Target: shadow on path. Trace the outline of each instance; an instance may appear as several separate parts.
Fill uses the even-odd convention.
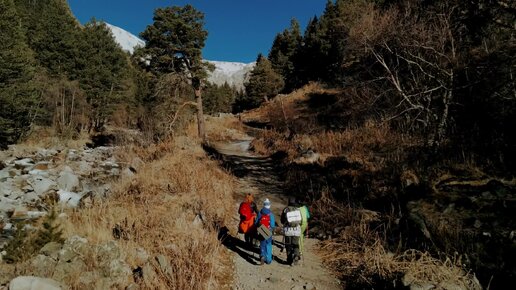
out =
[[[230,234],[228,229],[225,227],[220,230],[219,235],[219,239],[225,247],[241,256],[246,261],[253,265],[259,265],[260,258],[259,257],[260,252],[258,248],[251,247],[243,241],[238,238],[239,237],[234,237]]]

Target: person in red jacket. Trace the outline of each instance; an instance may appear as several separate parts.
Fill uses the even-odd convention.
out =
[[[239,229],[239,233],[243,233],[245,242],[250,246],[254,245],[253,244],[253,238],[255,234],[255,221],[257,214],[257,207],[254,201],[253,195],[249,193],[246,196],[244,201],[240,204],[239,211],[240,218]]]

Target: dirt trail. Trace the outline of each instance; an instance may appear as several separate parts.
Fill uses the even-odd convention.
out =
[[[339,281],[324,268],[320,259],[313,251],[318,240],[306,239],[302,263],[297,266],[286,265],[286,251],[281,251],[282,243],[282,236],[274,236],[274,243],[273,250],[274,260],[272,264],[259,266],[259,249],[249,251],[241,241],[244,237],[240,236],[231,240],[225,245],[235,253],[234,257],[235,271],[233,289],[342,289]],[[287,203],[287,198],[282,189],[282,183],[277,177],[278,169],[274,160],[266,157],[254,155],[248,150],[252,137],[245,140],[214,144],[215,149],[220,153],[225,166],[231,169],[234,175],[239,178],[239,186],[236,198],[238,202],[235,206],[235,213],[237,213],[238,207],[245,193],[250,192],[254,194],[257,205],[261,208],[264,198],[270,198],[272,205],[272,210],[279,223],[279,215]],[[239,215],[234,215],[237,223]]]

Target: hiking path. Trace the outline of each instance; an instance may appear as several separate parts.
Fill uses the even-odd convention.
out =
[[[313,289],[344,289],[338,280],[328,270],[324,268],[321,260],[315,253],[315,248],[318,241],[314,239],[305,239],[305,248],[301,264],[294,266],[289,266],[286,262],[286,250],[281,250],[283,246],[282,235],[274,235],[273,251],[274,261],[269,265],[260,265],[259,252],[259,246],[251,250],[243,243],[243,236],[239,233],[237,237],[230,236],[224,244],[234,253],[234,281],[232,289]],[[266,197],[271,201],[271,209],[279,223],[281,210],[287,205],[288,196],[283,192],[277,161],[270,158],[253,154],[250,150],[251,136],[242,140],[222,142],[212,144],[223,163],[238,179],[238,189],[235,195],[235,225],[239,223],[238,208],[246,193],[253,193],[257,205],[260,210]],[[231,229],[232,234],[237,229]]]

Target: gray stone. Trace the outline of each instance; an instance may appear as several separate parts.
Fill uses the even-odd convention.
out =
[[[196,216],[193,222],[191,223],[195,226],[202,226],[203,222],[203,221],[200,215],[196,215]]]
[[[49,242],[51,243],[47,243],[39,252],[44,255],[52,258],[56,260],[57,260],[59,253],[63,246],[62,244],[55,242]]]
[[[119,259],[121,256],[120,250],[117,244],[113,241],[110,241],[106,243],[99,246],[97,246],[97,255],[103,259],[105,261],[110,260],[108,261]]]
[[[74,208],[78,207],[83,196],[80,194],[63,190],[58,190],[57,195],[58,193],[59,199],[59,203],[65,206],[69,207]]]
[[[53,270],[52,278],[59,281],[63,281],[70,277],[74,277],[78,276],[86,271],[87,267],[85,263],[78,257],[77,257],[68,262],[63,261],[59,261]]]
[[[138,285],[133,283],[132,283],[126,287],[125,290],[138,290],[140,289]]]
[[[87,239],[77,236],[73,236],[66,240],[62,248],[59,252],[58,257],[60,261],[64,261],[66,262],[70,261],[74,258],[79,255],[83,256],[87,256],[89,248]]]
[[[59,174],[59,178],[57,180],[59,190],[60,189],[66,191],[72,191],[78,189],[79,185],[79,178],[72,172],[68,170],[64,170]]]
[[[136,259],[136,263],[140,265],[144,264],[148,262],[150,257],[148,253],[142,248],[137,248],[135,249],[135,253],[134,255]]]
[[[172,273],[172,269],[168,260],[164,255],[158,255],[156,258],[162,272],[168,274]]]
[[[413,283],[415,284],[411,284],[409,289],[412,290],[426,290],[435,289],[435,285],[434,285],[430,283]]]
[[[78,169],[78,173],[82,175],[88,175],[92,172],[93,168],[92,168],[91,164],[86,161],[82,160],[84,161],[79,162]]]
[[[37,274],[41,276],[47,276],[51,275],[53,270],[58,262],[56,260],[48,256],[40,254],[31,260],[31,265],[34,271],[34,274]]]
[[[32,187],[35,193],[39,196],[43,195],[44,194],[50,190],[55,188],[56,184],[55,182],[49,179],[42,176],[35,176],[33,177],[28,179],[28,182]]]
[[[9,290],[59,290],[64,288],[60,283],[54,280],[45,278],[41,278],[32,276],[19,276],[11,281],[9,285]]]
[[[121,174],[122,178],[130,178],[134,176],[135,175],[131,169],[127,168],[125,168],[122,172]]]
[[[116,259],[109,262],[108,267],[108,271],[104,274],[107,274],[107,276],[112,278],[118,282],[125,280],[128,276],[132,274],[132,270],[131,269],[124,261],[120,259]]]
[[[138,157],[134,157],[130,164],[130,168],[131,168],[136,172],[138,172],[145,164],[143,160]]]
[[[29,158],[26,158],[22,159],[14,161],[14,165],[16,169],[25,169],[34,166],[34,162],[33,159]]]
[[[142,269],[143,270],[143,274],[144,280],[149,281],[154,281],[157,277],[157,275],[153,267],[148,263],[144,265]]]
[[[39,200],[40,202],[40,197],[33,191],[28,191],[23,197],[23,201],[27,204],[35,205]]]

